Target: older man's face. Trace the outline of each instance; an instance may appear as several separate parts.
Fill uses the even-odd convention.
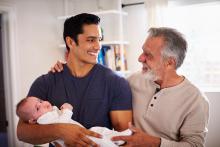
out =
[[[151,38],[147,38],[142,48],[143,49],[143,53],[139,56],[138,60],[142,63],[143,67],[142,68],[143,73],[151,80],[156,81],[161,79],[163,75],[164,69],[164,65],[161,54],[161,49],[162,51],[164,42],[162,37],[149,37]]]

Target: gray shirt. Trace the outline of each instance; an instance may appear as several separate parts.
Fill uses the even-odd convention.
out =
[[[155,83],[146,79],[140,72],[134,74],[128,78],[132,91],[133,97],[133,112],[134,122],[135,126],[141,129],[148,134],[161,138],[161,147],[203,147],[205,140],[205,136],[207,132],[207,128],[209,113],[209,104],[207,98],[193,85],[185,78],[184,81],[177,85],[176,86],[162,89],[157,93],[155,89],[160,87]]]

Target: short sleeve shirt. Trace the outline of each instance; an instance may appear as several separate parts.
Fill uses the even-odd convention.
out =
[[[59,108],[63,103],[67,102],[73,105],[73,114],[72,119],[77,121],[87,128],[95,126],[99,126],[106,127],[112,129],[110,117],[110,112],[116,110],[132,110],[132,97],[130,88],[128,82],[124,78],[117,75],[112,71],[106,67],[99,64],[96,64],[92,69],[85,77],[79,78],[73,76],[70,71],[66,64],[63,71],[59,73],[49,73],[41,76],[36,79],[32,85],[29,91],[28,96],[35,96],[44,100],[46,100]]]

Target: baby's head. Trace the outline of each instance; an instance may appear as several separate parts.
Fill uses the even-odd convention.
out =
[[[52,111],[52,106],[48,101],[44,101],[36,97],[28,97],[23,99],[17,104],[16,113],[18,117],[19,115],[19,118],[26,122],[32,123],[36,123],[36,122],[39,117],[47,112]]]

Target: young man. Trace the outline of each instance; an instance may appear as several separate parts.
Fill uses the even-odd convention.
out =
[[[112,140],[123,140],[127,142],[127,146],[132,146],[145,147],[149,146],[154,147],[204,147],[205,137],[207,132],[207,128],[209,113],[209,103],[205,96],[185,77],[177,74],[176,70],[182,65],[187,49],[187,43],[180,33],[173,29],[169,28],[149,28],[149,34],[143,46],[143,52],[138,59],[143,65],[142,72],[136,73],[134,74],[128,79],[132,90],[133,100],[133,107],[134,125],[138,128],[132,127],[131,128],[134,132],[133,136],[125,137],[127,136],[116,137]]]
[[[48,101],[59,108],[65,102],[72,104],[75,108],[73,111],[73,119],[77,121],[87,128],[98,126],[106,127],[110,129],[114,128],[115,130],[120,131],[124,130],[128,128],[128,124],[132,119],[131,91],[128,84],[125,79],[118,76],[111,70],[101,65],[97,64],[97,58],[100,48],[101,33],[99,25],[100,18],[95,15],[83,13],[67,19],[64,24],[64,31],[63,35],[68,52],[67,64],[64,67],[63,72],[57,73],[51,73],[41,76],[34,81],[27,96],[35,96]],[[72,124],[64,124],[42,125],[35,124],[31,125],[19,120],[17,128],[17,135],[20,140],[34,144],[38,144],[50,142],[57,139],[62,139],[67,146],[82,146],[97,145],[85,136],[89,135],[96,137],[99,135],[98,134]]]

